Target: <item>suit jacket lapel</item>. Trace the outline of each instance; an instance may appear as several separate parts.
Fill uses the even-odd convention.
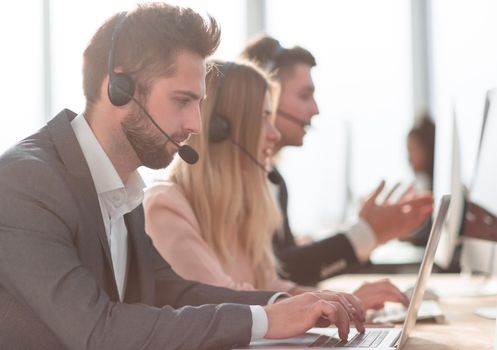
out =
[[[279,243],[278,245],[287,247],[296,245],[295,244],[294,238],[289,225],[288,216],[288,195],[286,183],[276,167],[273,167],[273,171],[274,171],[281,177],[281,182],[279,183],[278,200],[282,212],[283,220],[282,225],[277,232],[273,237],[273,242]]]
[[[77,114],[65,109],[50,121],[47,125],[47,129],[50,134],[57,152],[60,158],[66,167],[68,174],[68,182],[76,197],[81,206],[81,222],[84,223],[86,231],[95,233],[98,237],[107,262],[111,272],[113,274],[113,268],[110,250],[106,234],[97,194],[89,169],[71,126],[70,122]],[[117,296],[117,289],[113,275],[111,279],[111,285],[115,293],[110,293],[112,298]],[[94,236],[88,236],[85,239],[94,241]],[[97,272],[102,270],[102,267],[95,266]],[[94,258],[93,261],[98,263],[100,259]],[[107,275],[106,278],[106,284],[110,282]],[[91,250],[94,254],[100,250]]]
[[[124,215],[124,217],[128,233],[128,264],[125,297],[125,301],[130,303],[137,302],[146,303],[150,305],[155,305],[155,293],[153,275],[151,272],[152,266],[151,255],[151,242],[144,230],[144,217],[142,204],[130,213]]]

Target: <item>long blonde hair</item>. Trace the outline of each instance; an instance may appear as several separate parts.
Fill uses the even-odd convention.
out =
[[[253,155],[257,155],[264,121],[262,113],[264,99],[268,91],[274,99],[275,92],[265,74],[252,63],[229,63],[229,71],[222,73],[214,64],[207,74],[206,81],[207,96],[201,108],[203,133],[191,136],[187,143],[199,152],[199,161],[193,166],[176,159],[171,168],[170,180],[181,186],[195,213],[200,226],[202,236],[224,264],[235,264],[230,243],[236,240],[239,246],[248,256],[254,272],[256,288],[265,289],[267,281],[276,276],[276,262],[272,252],[271,237],[281,221],[280,212],[269,190],[266,174],[251,161],[233,144],[228,141],[217,143],[209,142],[208,130],[214,112],[229,120],[231,136]]]

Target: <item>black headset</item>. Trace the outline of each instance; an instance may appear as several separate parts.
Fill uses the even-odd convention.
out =
[[[227,140],[231,142],[239,148],[243,152],[260,168],[266,173],[268,178],[273,184],[278,185],[282,183],[281,175],[274,169],[269,171],[243,146],[231,135],[231,126],[230,122],[226,117],[219,113],[219,105],[220,95],[227,75],[228,75],[234,64],[233,62],[225,62],[217,66],[219,78],[217,84],[216,91],[216,101],[215,101],[211,118],[209,125],[209,135],[208,133],[209,142],[216,143],[220,143]]]
[[[226,117],[219,113],[219,106],[220,94],[223,88],[224,82],[231,69],[234,64],[233,62],[228,61],[223,63],[216,65],[217,73],[219,78],[216,87],[216,101],[215,101],[211,118],[208,129],[208,134],[209,142],[216,143],[220,143],[225,141],[230,138],[231,132],[231,126],[230,122]]]
[[[135,92],[135,85],[130,76],[124,73],[118,73],[114,72],[114,56],[117,39],[120,30],[127,16],[127,12],[121,12],[118,16],[112,33],[110,50],[108,60],[108,72],[109,76],[108,93],[109,99],[114,106],[123,106],[130,102]]]
[[[135,84],[130,76],[122,72],[118,73],[114,72],[114,56],[117,39],[120,30],[127,16],[127,12],[121,12],[118,16],[111,37],[111,45],[108,58],[108,72],[109,78],[108,89],[108,96],[111,103],[116,106],[123,106],[131,101],[135,102],[144,113],[153,125],[171,142],[178,148],[178,154],[186,163],[193,164],[197,162],[199,157],[197,152],[190,145],[180,145],[173,139],[160,127],[141,102],[134,97],[135,89]]]
[[[277,68],[277,60],[282,52],[285,51],[285,47],[284,49],[279,42],[280,41],[276,41],[275,45],[271,51],[269,58],[266,64],[265,65],[265,69],[267,72],[271,72]]]
[[[277,67],[278,60],[280,56],[286,49],[282,47],[279,41],[275,41],[275,45],[272,49],[270,53],[266,63],[264,66],[265,71],[269,73],[273,72]],[[306,122],[291,114],[285,111],[278,108],[277,113],[284,118],[302,127],[309,127],[310,123]]]

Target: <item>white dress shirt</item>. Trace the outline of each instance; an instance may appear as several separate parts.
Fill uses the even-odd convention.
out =
[[[368,261],[370,255],[372,251],[377,245],[377,241],[375,233],[369,224],[363,218],[359,218],[357,223],[351,226],[345,233],[345,235],[349,240],[359,261],[363,263]]]
[[[72,127],[89,168],[97,193],[111,254],[114,275],[121,302],[124,297],[126,281],[128,243],[124,215],[136,208],[143,200],[143,190],[145,185],[137,170],[132,173],[124,185],[111,161],[101,146],[83,115],[79,114],[71,123]],[[268,320],[266,312],[261,306],[251,304],[252,324],[251,340],[263,339],[268,329]],[[267,304],[272,304],[277,298],[287,293],[275,293]]]
[[[130,212],[140,205],[143,199],[143,189],[145,185],[137,171],[131,174],[124,185],[111,161],[99,143],[83,115],[79,114],[71,123],[73,129],[89,168],[97,193],[111,254],[114,275],[120,299],[122,301],[125,293],[128,245],[127,236],[128,235],[124,220],[124,215]]]

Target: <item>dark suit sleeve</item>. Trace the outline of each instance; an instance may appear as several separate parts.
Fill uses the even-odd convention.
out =
[[[342,272],[347,267],[357,264],[358,260],[351,244],[347,237],[342,234],[337,234],[326,239],[303,246],[298,246],[295,241],[294,236],[290,228],[287,209],[288,205],[288,194],[286,184],[282,176],[277,197],[283,216],[283,221],[281,226],[277,232],[273,235],[273,247],[275,254],[280,261],[283,272],[283,277],[303,285],[314,285],[322,280]]]
[[[307,285],[314,285],[320,281],[342,272],[347,268],[357,264],[358,260],[351,244],[347,237],[343,234],[337,234],[326,239],[302,246],[292,245],[279,245],[276,239],[274,242],[274,248],[276,255],[279,259],[286,277],[300,284]]]
[[[276,292],[256,291],[237,291],[221,287],[217,287],[186,280],[176,274],[170,266],[152,246],[154,260],[154,264],[156,271],[156,293],[158,305],[172,305],[177,308],[186,305],[216,304],[223,303],[236,303],[252,305],[266,305],[268,301]]]
[[[187,304],[189,298],[177,297],[172,305],[161,308],[144,305],[118,303],[111,301],[106,293],[100,288],[92,274],[83,266],[73,239],[78,231],[77,203],[68,190],[63,177],[51,166],[38,160],[23,159],[6,162],[4,158],[0,164],[0,304],[7,299],[2,300],[2,294],[10,296],[9,310],[0,321],[9,323],[14,333],[9,335],[12,340],[33,337],[23,331],[25,322],[40,322],[50,332],[31,341],[41,343],[43,337],[56,337],[65,349],[214,349],[231,347],[237,344],[246,344],[250,341],[251,316],[249,307],[235,304],[207,305],[197,307],[187,306],[177,309],[171,307]],[[199,295],[208,291],[182,281],[182,287],[186,295],[198,298],[200,305],[207,297]],[[28,310],[33,316],[29,318],[17,317],[14,312],[19,309]],[[90,232],[78,234],[95,234]]]

